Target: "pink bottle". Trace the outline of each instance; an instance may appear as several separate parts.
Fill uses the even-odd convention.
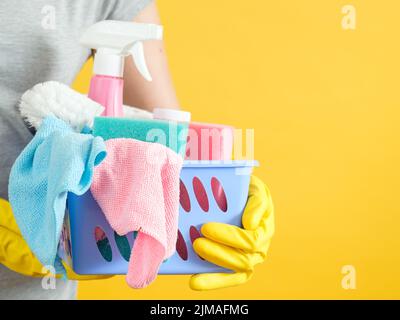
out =
[[[233,143],[233,134],[234,128],[226,125],[191,122],[189,128],[188,139],[186,153],[186,160],[211,160],[228,161],[232,159]]]
[[[89,93],[89,98],[99,103],[105,107],[105,109],[102,116],[111,117],[123,117],[123,92],[124,82],[122,78],[102,75],[95,75],[91,81]]]
[[[99,48],[95,54],[93,70],[94,75],[91,80],[88,97],[105,107],[102,116],[111,117],[123,117],[123,92],[124,82],[123,77],[125,57],[112,50],[105,48]]]

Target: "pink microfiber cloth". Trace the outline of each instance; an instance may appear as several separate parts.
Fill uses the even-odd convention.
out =
[[[181,156],[161,144],[121,138],[106,141],[107,158],[95,169],[91,191],[111,226],[120,235],[124,235],[132,231],[139,231],[133,246],[128,267],[127,282],[132,288],[142,288],[150,284],[156,277],[160,266],[163,260],[170,257],[174,253],[177,238],[179,199],[179,178],[183,160]]]

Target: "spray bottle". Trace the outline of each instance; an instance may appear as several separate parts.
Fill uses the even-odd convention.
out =
[[[154,24],[146,24],[140,23],[106,20],[97,23],[88,28],[84,33],[80,39],[80,43],[85,46],[92,49],[96,49],[93,71],[94,75],[91,80],[89,92],[89,98],[99,103],[105,107],[102,116],[123,117],[123,77],[125,57],[132,55],[136,67],[141,75],[148,81],[152,81],[151,75],[147,67],[145,59],[143,45],[142,41],[149,40],[161,40],[163,32],[162,26]]]

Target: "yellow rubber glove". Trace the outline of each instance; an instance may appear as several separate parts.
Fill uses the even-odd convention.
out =
[[[21,235],[20,231],[16,222],[10,205],[7,201],[0,199],[0,263],[4,265],[8,268],[18,273],[29,276],[38,277],[46,275],[48,273],[42,271],[43,267],[39,261],[34,255]]]
[[[189,285],[194,290],[208,290],[239,285],[248,281],[251,277],[254,270],[254,266],[264,261],[266,258],[271,239],[274,233],[274,214],[273,203],[268,189],[265,185],[259,178],[252,176],[250,183],[248,200],[242,218],[242,223],[244,228],[226,224],[213,222],[204,224],[201,229],[203,237],[196,239],[193,245],[195,252],[204,259],[210,262],[233,271],[233,273],[220,273],[198,274],[191,277]]]
[[[0,198],[0,264],[4,265],[15,272],[28,276],[37,277],[42,277],[49,274],[32,252],[26,242],[23,238],[14,217],[10,204],[5,200]],[[67,272],[67,278],[73,280],[89,280],[109,278],[111,276],[85,275],[76,275],[64,262],[63,264]]]

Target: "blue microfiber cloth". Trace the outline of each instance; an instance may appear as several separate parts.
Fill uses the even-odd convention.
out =
[[[54,266],[57,273],[64,273],[64,269],[57,254],[57,250],[65,213],[67,194],[71,192],[77,195],[82,195],[89,189],[92,181],[94,166],[99,165],[106,155],[106,149],[104,141],[101,137],[94,137],[89,134],[81,134],[74,132],[68,124],[53,116],[46,117],[41,126],[32,140],[22,152],[15,162],[11,170],[9,182],[9,199],[18,225],[24,238],[35,255],[44,266]]]
[[[170,148],[184,157],[185,155],[188,130],[188,123],[184,123],[160,120],[152,119],[139,119],[107,117],[95,117],[93,125],[93,136],[100,136],[106,140],[118,138],[131,138],[143,141],[159,143]]]

